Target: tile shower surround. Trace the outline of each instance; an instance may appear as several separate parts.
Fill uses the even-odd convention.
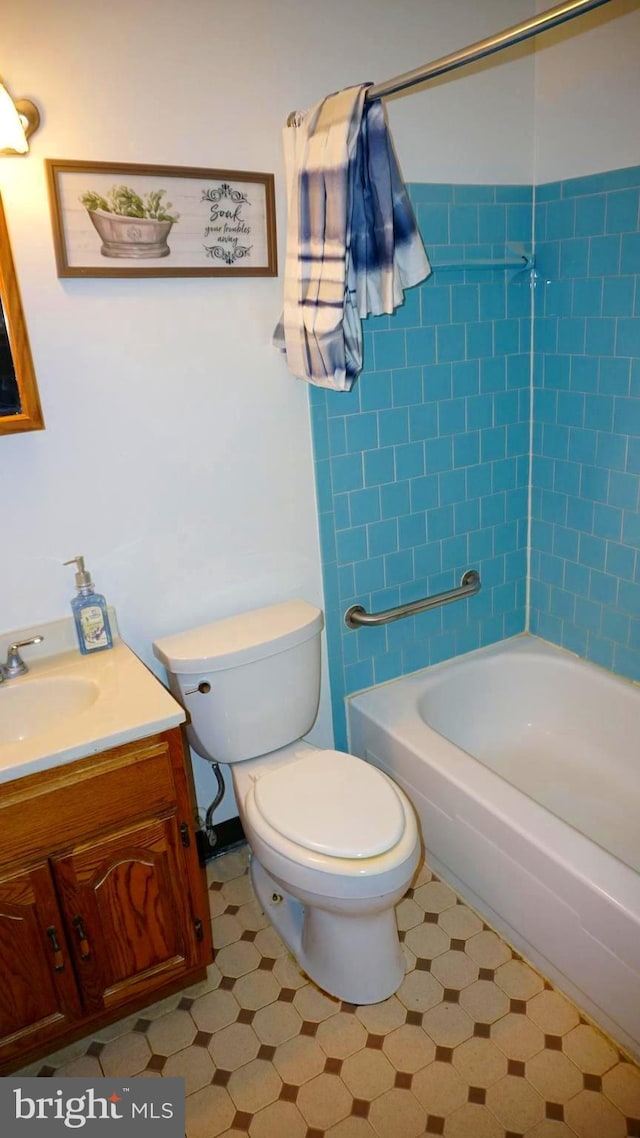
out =
[[[536,290],[534,332],[534,405],[531,588],[531,631],[640,682],[640,167],[543,186],[536,193],[536,258],[541,278],[549,283]]]
[[[219,856],[208,867],[216,962],[208,968],[208,979],[25,1069],[25,1073],[53,1076],[177,1076],[185,1078],[187,1138],[407,1138],[638,1138],[640,1134],[640,1070],[620,1053],[614,1043],[587,1022],[577,1009],[526,963],[424,866],[396,910],[407,973],[397,994],[379,1004],[359,1007],[325,996],[301,974],[256,903],[246,871],[247,848]]]
[[[365,370],[349,395],[310,388],[310,396],[336,746],[347,747],[343,696],[525,630],[531,433],[532,296],[528,274],[512,270],[436,268],[429,280],[406,294],[405,305],[392,316],[365,322]],[[640,167],[536,188],[540,270],[535,296],[535,370],[531,630],[633,678],[640,679],[639,578],[640,400],[639,333],[640,320],[638,206]],[[432,264],[504,257],[532,246],[532,187],[413,184],[409,188]],[[472,599],[377,629],[346,630],[342,614],[354,602],[379,610],[457,585],[467,566],[480,569],[483,591]]]

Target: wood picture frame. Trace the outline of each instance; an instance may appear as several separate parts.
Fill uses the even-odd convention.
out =
[[[107,163],[45,159],[48,181],[58,277],[275,276],[277,272],[274,175],[266,173],[186,167]]]
[[[13,260],[3,205],[0,197],[0,435],[44,429],[44,422],[18,283]]]

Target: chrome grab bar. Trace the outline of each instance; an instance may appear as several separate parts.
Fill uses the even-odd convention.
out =
[[[402,618],[429,610],[475,594],[481,589],[481,582],[479,574],[476,570],[470,569],[463,574],[460,587],[445,591],[377,613],[367,613],[364,607],[360,605],[353,605],[346,612],[344,618],[345,624],[351,629],[356,629],[363,626],[374,627],[393,622]]]

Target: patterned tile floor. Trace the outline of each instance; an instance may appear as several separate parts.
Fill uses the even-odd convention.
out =
[[[417,1138],[426,1134],[454,1138],[640,1138],[640,1070],[581,1016],[578,1010],[525,962],[424,866],[396,913],[408,969],[399,992],[381,1004],[357,1007],[324,995],[301,974],[258,906],[247,875],[247,848],[239,848],[208,863],[215,958],[205,981],[24,1069],[23,1073],[47,1075],[183,1076],[187,1087],[187,1138],[359,1138]]]

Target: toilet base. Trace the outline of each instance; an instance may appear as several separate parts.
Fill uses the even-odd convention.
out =
[[[251,878],[256,895],[265,913],[306,974],[321,988],[330,994],[353,1004],[370,1004],[385,1000],[397,990],[404,978],[405,966],[398,935],[393,904],[381,911],[359,913],[337,912],[302,903],[290,894],[264,868],[252,853],[250,868]]]

